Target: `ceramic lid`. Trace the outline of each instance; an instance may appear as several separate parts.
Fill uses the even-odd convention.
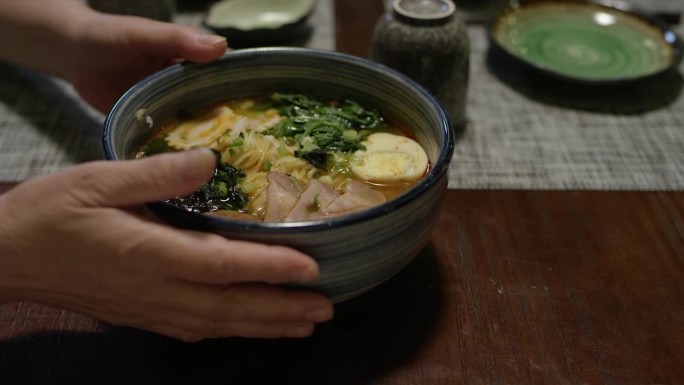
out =
[[[393,7],[394,14],[408,21],[423,22],[435,22],[449,19],[454,13],[456,9],[454,3],[450,0],[395,0]]]

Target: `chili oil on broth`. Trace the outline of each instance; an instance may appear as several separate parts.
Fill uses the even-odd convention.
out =
[[[293,136],[280,135],[291,120],[306,120],[307,115],[296,115],[307,109],[274,103],[274,94],[217,103],[191,112],[181,112],[140,147],[136,157],[140,158],[162,152],[180,151],[198,147],[208,147],[216,152],[219,166],[211,180],[190,198],[186,197],[167,201],[188,210],[246,220],[269,221],[292,221],[313,220],[371,207],[401,195],[420,181],[430,168],[426,153],[414,139],[411,131],[393,122],[386,121],[379,113],[368,110],[350,101],[327,100],[322,102],[331,109],[333,122],[340,116],[341,125],[347,124],[339,141],[346,150],[325,150],[325,168],[305,155],[321,156],[317,149],[329,136],[327,132]],[[244,206],[225,205],[222,197],[227,191],[230,196],[244,194]],[[222,171],[223,178],[227,174],[237,181],[234,189],[219,178],[215,180],[222,165],[229,168]],[[221,196],[208,205],[196,204],[213,193]],[[316,127],[318,117],[313,114],[310,121],[304,122]],[[354,125],[345,120],[349,116],[360,124]],[[306,189],[314,187],[322,190],[313,194]],[[304,205],[304,196],[311,200]],[[276,209],[276,205],[282,205],[285,209]],[[290,214],[272,214],[282,211]],[[326,115],[328,108],[321,107]],[[349,197],[352,193],[361,195]]]

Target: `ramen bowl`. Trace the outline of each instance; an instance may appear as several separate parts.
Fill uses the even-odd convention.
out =
[[[406,77],[391,69],[362,58],[333,52],[294,48],[258,48],[232,51],[213,63],[205,64],[179,64],[153,74],[128,90],[112,109],[104,124],[103,141],[105,157],[110,160],[133,159],[139,147],[156,131],[180,111],[189,111],[227,100],[285,91],[335,99],[351,99],[381,112],[386,119],[398,122],[413,133],[415,140],[423,146],[431,165],[424,178],[405,192],[381,205],[344,215],[305,222],[257,222],[206,215],[184,210],[163,202],[149,203],[148,208],[161,219],[176,227],[217,233],[231,239],[290,246],[309,254],[319,263],[321,278],[303,288],[324,293],[334,302],[346,300],[369,290],[387,280],[404,268],[426,245],[437,220],[442,196],[447,187],[448,167],[452,157],[454,140],[451,124],[439,104],[428,92]]]

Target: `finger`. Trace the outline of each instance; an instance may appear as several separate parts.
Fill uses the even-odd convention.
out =
[[[193,342],[198,342],[206,338],[192,331],[170,326],[166,325],[151,325],[143,324],[141,325],[124,325],[131,327],[139,329],[143,329],[158,334],[190,343]]]
[[[127,25],[125,31],[128,42],[141,52],[163,57],[169,59],[182,58],[190,61],[204,63],[212,61],[224,54],[227,48],[227,43],[225,38],[217,35],[207,34],[192,27],[160,22],[139,18],[134,18]]]
[[[175,285],[164,290],[164,297],[154,304],[152,312],[149,305],[139,303],[128,309],[133,311],[117,315],[100,311],[92,312],[96,317],[115,325],[129,326],[153,331],[188,341],[194,341],[207,338],[236,336],[265,338],[304,337],[311,334],[315,323],[326,322],[332,318],[333,310],[328,300],[319,295],[300,291],[289,291],[279,288],[254,285],[224,289],[209,287]]]
[[[164,233],[158,233],[160,240],[153,242],[140,242],[139,247],[144,249],[134,253],[138,255],[165,255],[163,264],[168,275],[177,279],[208,284],[228,284],[250,282],[261,282],[270,284],[311,282],[319,278],[319,269],[317,263],[309,256],[292,248],[254,243],[244,241],[228,240],[222,236],[192,231],[183,231],[182,236],[176,231],[165,229]],[[129,254],[134,251],[128,250]]]
[[[257,284],[220,287],[182,283],[179,282],[177,286],[169,290],[168,297],[171,301],[160,299],[162,308],[168,311],[178,311],[204,320],[222,323],[229,322],[270,322],[277,323],[312,322],[317,323],[329,321],[333,316],[333,307],[330,301],[323,295],[302,290],[290,290],[278,287]]]
[[[235,337],[275,339],[280,338],[302,338],[310,336],[313,332],[315,327],[314,323],[291,323],[279,324],[259,322],[239,323],[208,323],[196,320],[184,319],[180,319],[182,327],[165,325],[130,325],[130,326],[143,329],[187,342],[198,342],[206,339]]]
[[[80,203],[89,207],[127,207],[189,194],[198,189],[211,175],[215,167],[216,157],[209,149],[197,149],[184,152],[158,155],[138,160],[111,162],[95,162],[76,167],[66,172],[67,177],[61,176],[58,183],[70,185],[67,189]]]
[[[252,319],[246,320],[238,318],[231,313],[229,317],[212,314],[204,316],[190,311],[160,310],[154,314],[158,316],[154,321],[119,322],[120,325],[125,325],[154,331],[187,341],[196,341],[209,338],[230,337],[261,338],[299,338],[309,336],[313,331],[316,323],[324,322],[330,320],[332,316],[332,310],[326,310],[329,314],[324,321],[310,321],[307,316],[281,319]],[[237,305],[232,309],[238,309]]]

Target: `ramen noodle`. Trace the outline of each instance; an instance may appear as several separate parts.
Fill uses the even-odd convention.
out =
[[[320,219],[366,209],[383,203],[404,192],[423,178],[430,166],[424,150],[411,136],[409,131],[388,122],[377,112],[349,100],[321,100],[302,95],[277,93],[266,97],[245,98],[212,105],[192,113],[184,112],[157,132],[139,149],[137,157],[149,156],[159,152],[178,151],[199,147],[211,148],[217,154],[217,167],[211,180],[191,196],[172,199],[167,202],[188,210],[243,220],[268,221],[303,221]]]

